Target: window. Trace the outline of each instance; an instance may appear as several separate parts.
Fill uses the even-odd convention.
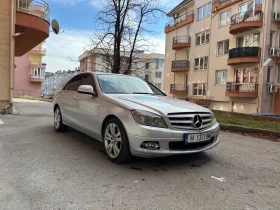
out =
[[[211,2],[203,6],[198,8],[198,20],[200,20],[210,16],[211,14],[212,7],[212,3]]]
[[[162,67],[162,60],[156,60],[156,68]]]
[[[102,62],[106,62],[107,60],[106,56],[104,54],[102,57]]]
[[[253,9],[254,1],[250,1],[244,4],[239,6],[239,11],[240,13],[243,12],[247,12],[245,11],[252,10]]]
[[[216,73],[216,84],[226,84],[227,82],[227,70],[217,70]]]
[[[196,58],[195,61],[195,70],[203,70],[208,69],[208,57],[203,57],[201,58]]]
[[[278,67],[278,76],[277,83],[280,84],[280,64]]]
[[[149,69],[149,63],[145,63],[145,69]]]
[[[231,10],[230,10],[220,13],[220,24],[219,22],[220,27],[222,27],[230,24],[231,22]]]
[[[225,41],[218,42],[218,55],[223,55],[228,54],[229,50],[229,40],[225,40]]]
[[[156,78],[161,78],[162,72],[156,72]]]
[[[253,67],[249,68],[244,68],[236,69],[235,72],[235,82],[238,83],[257,83],[258,74],[257,69],[256,67]]]
[[[95,84],[94,79],[92,74],[86,74],[83,78],[81,84],[82,85],[91,85],[95,91]]]
[[[155,83],[155,86],[159,89],[161,89],[161,83]]]
[[[256,34],[252,34],[246,35],[242,37],[238,37],[237,40],[237,47],[254,47],[259,46],[260,42],[260,33],[254,33]]]
[[[64,90],[77,91],[82,81],[83,74],[80,74],[74,77],[65,85]]]
[[[197,96],[201,96],[206,95],[206,84],[199,83],[201,84],[194,84],[193,87],[193,95]]]
[[[200,33],[196,34],[196,45],[200,45],[204,44],[209,43],[210,31],[211,30],[206,30],[208,31],[204,31]]]
[[[268,67],[267,72],[267,83],[270,83],[270,79],[271,69],[272,68]]]
[[[272,47],[273,43],[273,32],[270,32],[269,46],[270,47]]]
[[[147,80],[149,80],[149,75],[147,74],[145,74],[145,80],[149,81]]]

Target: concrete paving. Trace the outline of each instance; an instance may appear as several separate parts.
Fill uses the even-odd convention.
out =
[[[262,209],[280,209],[280,143],[230,133],[222,132],[220,136],[221,142],[216,148],[199,154],[156,159],[144,159],[136,158],[130,164],[118,165],[110,162],[104,154],[102,145],[93,139],[72,129],[65,133],[56,133],[53,127],[52,103],[15,99],[16,115],[0,115],[0,119],[4,124],[0,124],[0,210],[66,210],[142,209],[199,209],[203,210],[210,209],[243,209],[247,210]]]

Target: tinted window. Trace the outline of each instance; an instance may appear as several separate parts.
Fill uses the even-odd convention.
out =
[[[77,91],[82,81],[83,74],[80,74],[76,76],[71,79],[66,85],[64,89],[64,90]]]
[[[90,85],[94,88],[92,89],[95,89],[95,84],[94,79],[92,74],[87,74],[83,77],[81,85]]]

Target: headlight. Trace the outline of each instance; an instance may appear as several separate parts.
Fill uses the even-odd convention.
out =
[[[216,123],[217,122],[216,119],[215,115],[212,111],[211,116],[212,114],[211,119],[211,121],[212,125]]]
[[[167,126],[163,118],[160,116],[150,112],[139,110],[134,110],[131,112],[133,117],[137,123],[144,125],[155,127],[167,128]]]

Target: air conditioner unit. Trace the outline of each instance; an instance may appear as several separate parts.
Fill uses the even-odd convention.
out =
[[[278,55],[278,50],[274,48],[270,48],[269,57],[277,57]]]
[[[278,85],[273,85],[273,92],[276,93],[278,92]]]
[[[274,89],[272,84],[267,83],[267,93],[274,93]]]
[[[173,17],[175,18],[175,19],[179,17],[179,14],[177,13],[175,13]]]
[[[280,13],[278,12],[274,12],[273,15],[273,19],[279,21],[280,21]]]

